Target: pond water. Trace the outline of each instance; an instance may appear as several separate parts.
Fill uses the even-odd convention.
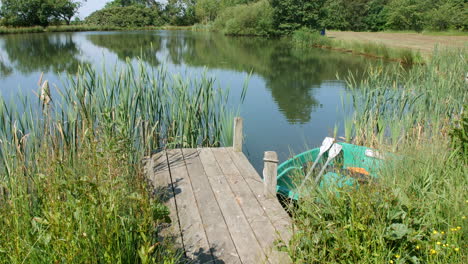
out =
[[[98,66],[113,67],[117,64],[124,63],[127,57],[134,60],[142,54],[147,63],[156,67],[164,64],[168,71],[186,76],[198,76],[203,73],[216,78],[218,84],[231,90],[231,103],[237,104],[245,80],[251,72],[246,99],[241,107],[241,115],[244,119],[244,129],[245,139],[244,152],[257,170],[261,173],[263,152],[267,150],[277,151],[281,162],[293,154],[297,154],[320,144],[325,136],[333,134],[334,128],[338,124],[338,135],[342,135],[343,119],[344,114],[342,100],[347,94],[345,82],[337,79],[337,75],[343,78],[350,72],[361,73],[369,62],[376,62],[359,56],[314,48],[302,49],[294,48],[286,40],[242,37],[227,37],[219,34],[181,31],[133,31],[131,32],[94,32],[29,34],[0,36],[0,93],[8,100],[16,100],[19,94],[33,95],[32,91],[36,91],[39,77],[44,71],[44,78],[60,86],[60,74],[76,72],[79,63],[88,63]]]

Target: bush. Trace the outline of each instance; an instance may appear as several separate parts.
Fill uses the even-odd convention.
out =
[[[294,31],[292,37],[295,44],[306,46],[331,46],[331,40],[327,37],[321,36],[318,31],[311,30],[307,28],[301,28],[301,29]]]
[[[440,8],[435,8],[428,12],[426,16],[426,28],[433,30],[443,31],[451,29],[464,30],[468,29],[468,12],[466,11],[468,7],[468,3],[458,3],[447,2],[439,7]]]
[[[107,8],[94,12],[90,16],[86,18],[86,24],[97,25],[101,26],[122,27],[134,27],[157,26],[163,25],[164,21],[160,15],[158,10],[154,9],[137,6],[130,6],[126,7],[115,7]]]
[[[215,21],[214,25],[215,29],[220,31],[228,35],[249,35],[266,36],[274,34],[273,23],[273,9],[267,0],[262,0],[258,2],[250,4],[246,4],[229,7],[222,11]]]

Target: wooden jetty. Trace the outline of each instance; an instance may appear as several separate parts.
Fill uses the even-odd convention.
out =
[[[236,118],[235,122],[234,147],[224,148],[171,149],[160,152],[146,158],[145,172],[154,189],[155,194],[161,195],[161,199],[170,209],[172,224],[163,231],[163,237],[173,237],[177,245],[184,250],[186,258],[192,263],[290,263],[291,261],[286,253],[277,251],[275,245],[277,241],[289,242],[291,234],[291,219],[276,198],[276,176],[277,158],[275,152],[265,152],[264,182],[242,152],[242,119]]]

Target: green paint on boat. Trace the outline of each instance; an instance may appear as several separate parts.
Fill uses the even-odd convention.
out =
[[[326,174],[323,176],[318,188],[330,189],[331,188],[342,188],[346,186],[356,186],[360,182],[378,178],[377,172],[384,162],[379,152],[375,150],[363,146],[359,146],[345,143],[338,143],[343,147],[341,153],[334,159],[330,163]],[[282,163],[278,168],[278,177],[277,192],[296,201],[300,196],[297,190],[308,171],[308,169],[316,159],[319,153],[319,148],[316,148],[302,153]],[[320,169],[328,158],[327,152],[320,159],[316,168]],[[358,170],[365,170],[366,174],[354,173],[349,173],[352,168],[359,168]]]

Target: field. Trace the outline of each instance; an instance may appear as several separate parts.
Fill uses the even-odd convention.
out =
[[[440,47],[457,48],[467,47],[468,43],[468,36],[429,35],[414,33],[398,33],[376,32],[361,32],[339,31],[328,31],[326,35],[337,40],[349,41],[353,42],[355,41],[359,42],[376,43],[383,44],[389,47],[398,48],[418,50],[422,53],[431,53],[433,50],[435,45],[439,45]]]

